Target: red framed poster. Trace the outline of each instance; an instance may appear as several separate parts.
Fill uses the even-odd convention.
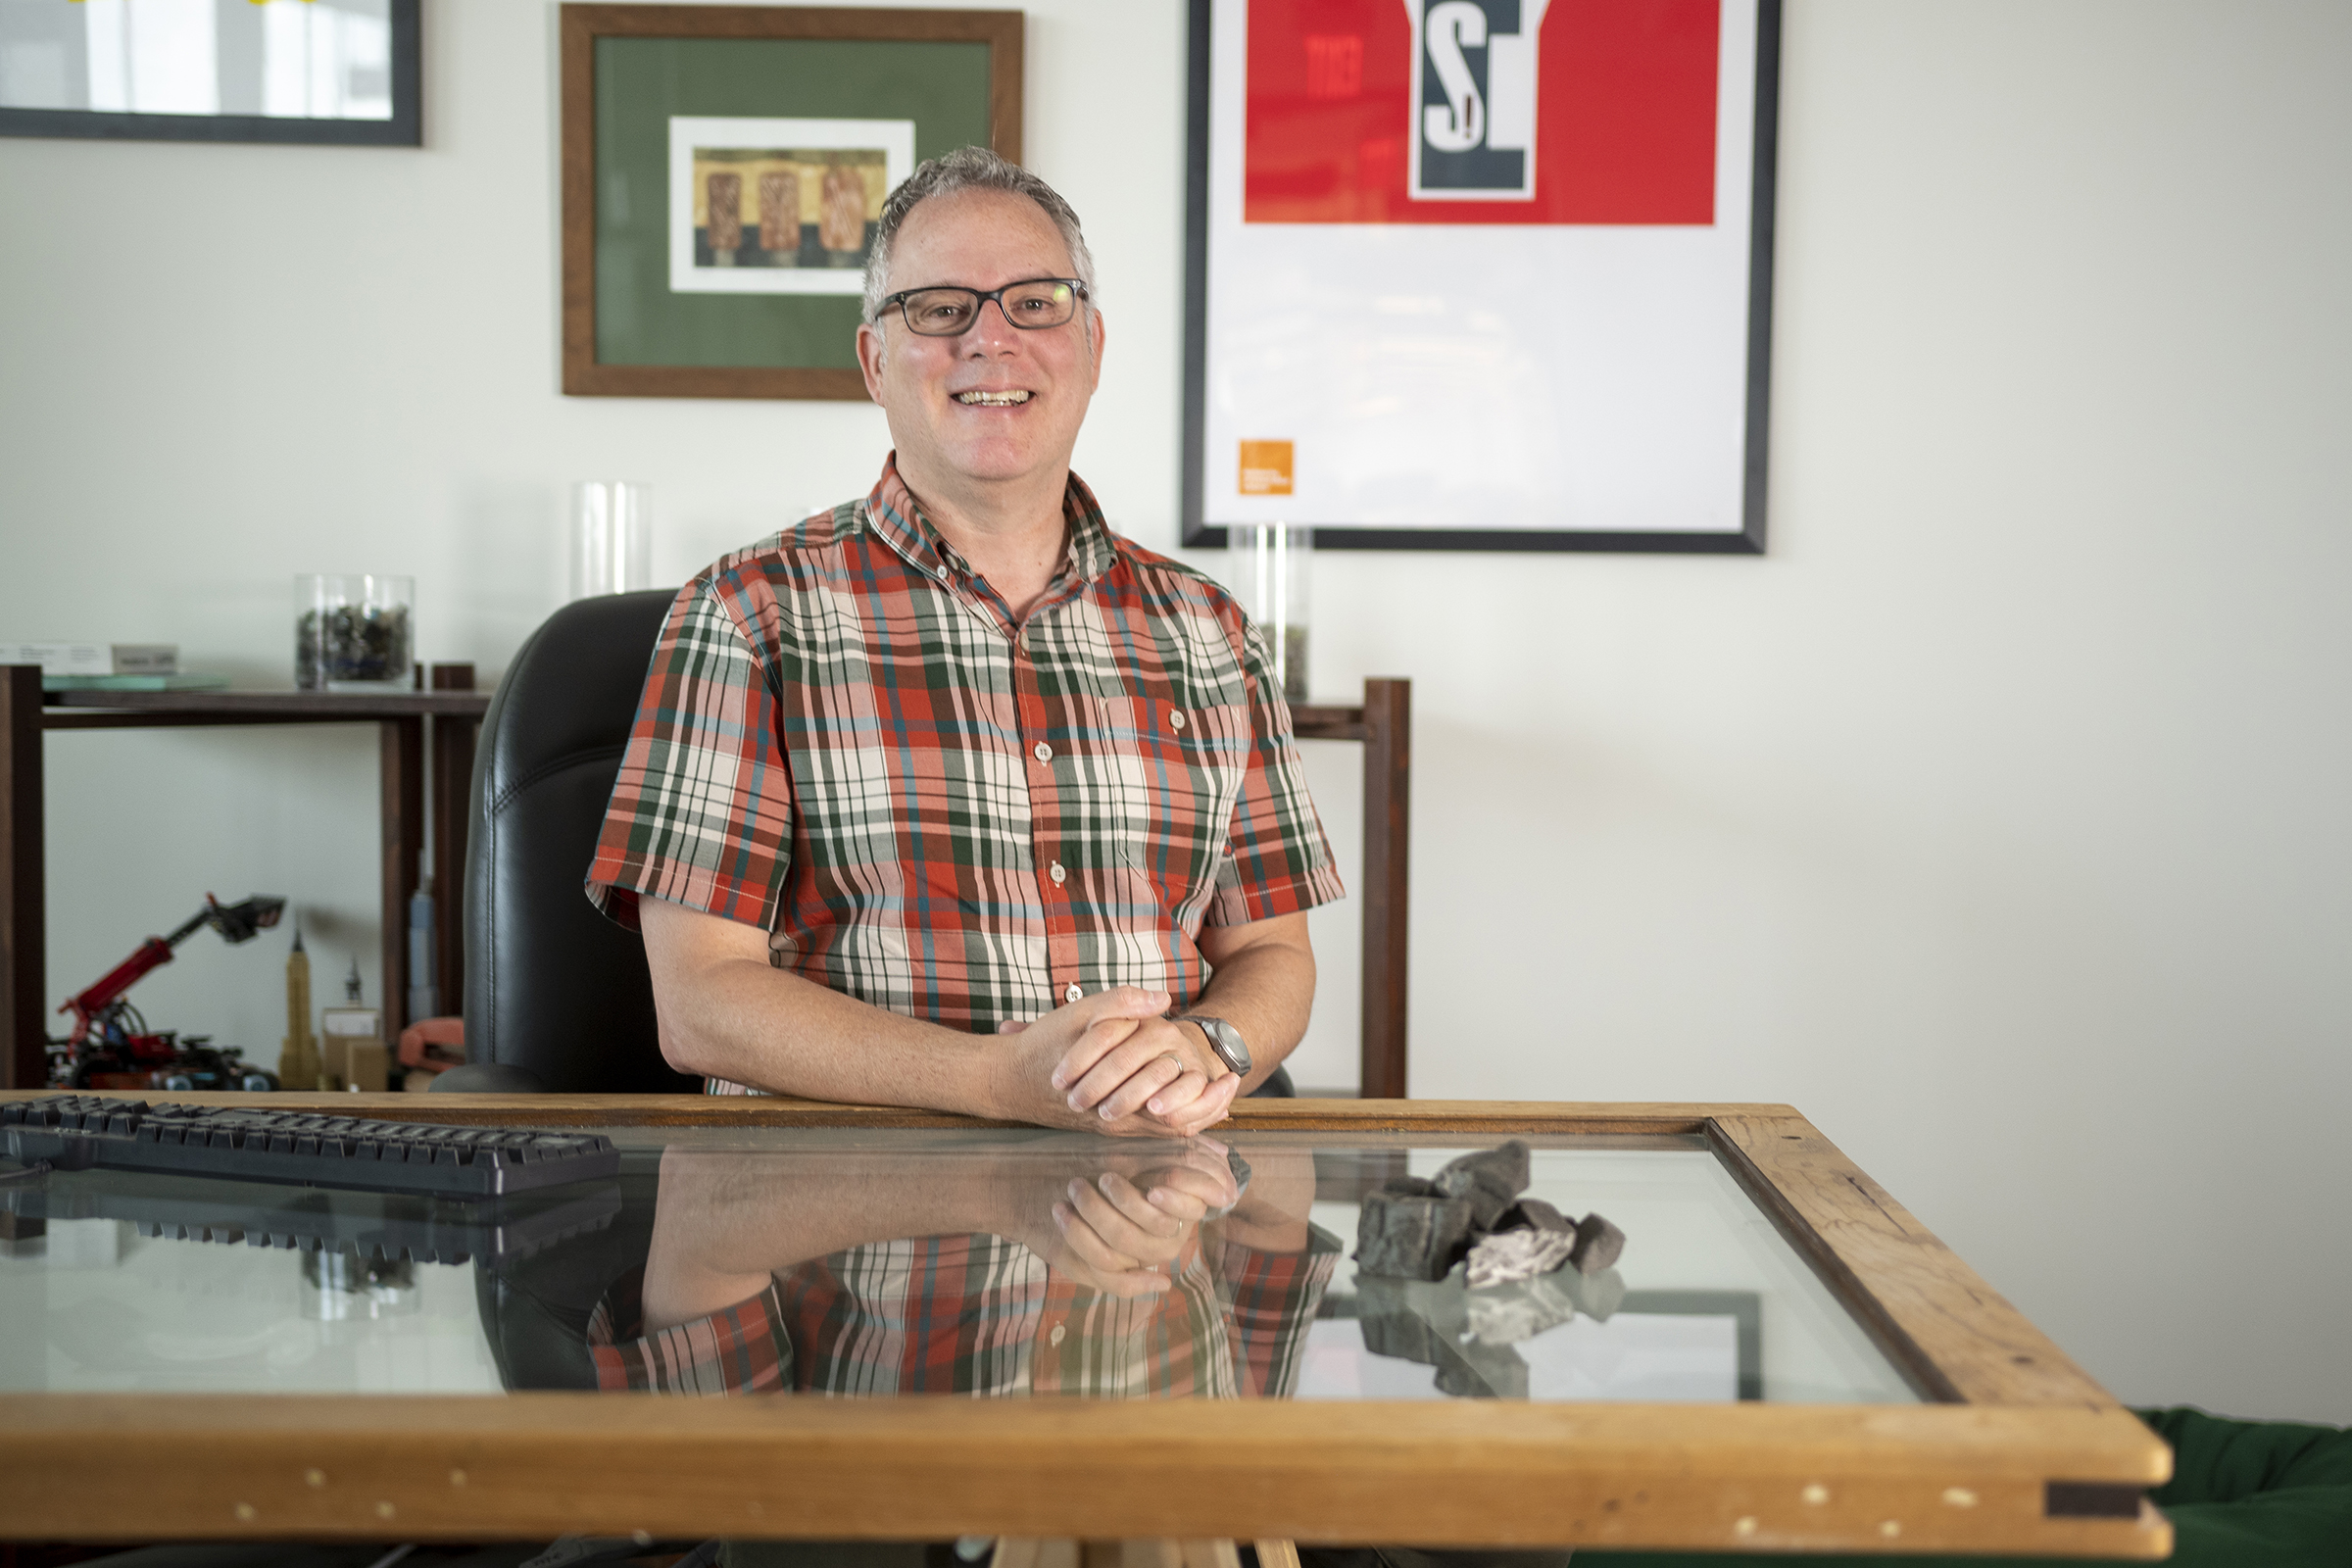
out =
[[[1779,0],[1192,0],[1184,542],[1214,547],[1231,523],[1310,524],[1319,548],[1760,552],[1763,548]]]

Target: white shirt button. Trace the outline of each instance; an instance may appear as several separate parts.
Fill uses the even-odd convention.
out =
[[[1058,886],[1065,882],[1066,876],[1065,868],[1057,861],[1051,863],[1049,874],[1053,882]]]
[[[1054,1347],[1059,1347],[1063,1342],[1066,1336],[1066,1325],[1056,1324],[1050,1333],[1050,1344]]]
[[[1071,983],[1066,989],[1064,994],[1066,1003],[1075,1004],[1081,1000],[1084,995],[1080,986],[1076,983]]]
[[[1054,755],[1051,746],[1041,741],[1033,749],[1033,755],[1039,762],[1049,762]]]
[[[1168,721],[1173,729],[1181,730],[1186,726],[1187,720],[1185,713],[1181,710],[1172,710]]]

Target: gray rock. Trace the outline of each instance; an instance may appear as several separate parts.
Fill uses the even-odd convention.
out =
[[[1586,1215],[1576,1226],[1574,1246],[1568,1259],[1581,1274],[1592,1275],[1613,1266],[1622,1254],[1626,1239],[1623,1232],[1596,1212]]]
[[[1426,1178],[1409,1175],[1403,1175],[1387,1180],[1379,1191],[1397,1196],[1432,1197],[1444,1197],[1434,1182]]]
[[[1500,1215],[1492,1229],[1498,1231],[1527,1228],[1573,1233],[1576,1224],[1545,1200],[1530,1197],[1519,1200]]]
[[[1357,1259],[1359,1273],[1401,1279],[1436,1281],[1445,1277],[1467,1244],[1473,1217],[1472,1203],[1460,1198],[1434,1198],[1377,1192],[1366,1196],[1360,1203]]]
[[[1450,1197],[1466,1199],[1472,1203],[1472,1222],[1478,1230],[1492,1230],[1513,1200],[1526,1189],[1531,1178],[1529,1146],[1521,1140],[1512,1140],[1494,1149],[1457,1157],[1440,1170],[1434,1179],[1437,1189]]]

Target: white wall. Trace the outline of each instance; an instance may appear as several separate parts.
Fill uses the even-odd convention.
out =
[[[1765,560],[1358,555],[1319,563],[1318,685],[1339,695],[1372,672],[1417,680],[1413,1085],[1421,1095],[1791,1101],[2123,1396],[2352,1422],[2343,1130],[2352,1092],[2352,768],[2343,432],[2352,426],[2352,312],[2341,284],[2352,244],[2352,10],[2314,1],[1789,0],[1785,72],[1770,554]],[[552,10],[535,0],[428,0],[424,151],[0,141],[0,633],[178,640],[191,663],[258,683],[288,679],[286,576],[305,569],[414,571],[427,658],[473,658],[492,675],[561,591],[560,493],[572,477],[622,471],[657,487],[660,569],[673,580],[804,504],[862,492],[885,445],[879,414],[861,407],[559,397]],[[50,994],[84,984],[205,892],[284,891],[313,910],[327,963],[374,951],[372,750],[365,735],[317,732],[54,736]],[[1074,199],[1102,260],[1111,332],[1103,392],[1078,457],[1122,528],[1160,548],[1176,536],[1182,71],[1180,6],[1055,0],[1030,8],[1029,161]],[[159,1020],[275,1051],[280,948],[198,941],[136,994]],[[1332,956],[1308,1079],[1343,1073],[1355,1014],[1348,911],[1319,929]],[[1354,834],[1351,755],[1316,758],[1336,833]]]

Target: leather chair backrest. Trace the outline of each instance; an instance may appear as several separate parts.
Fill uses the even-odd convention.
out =
[[[671,1070],[659,1050],[651,984],[641,938],[608,919],[588,902],[582,886],[630,730],[650,658],[675,592],[664,590],[583,599],[560,610],[530,637],[505,675],[486,714],[472,781],[465,912],[466,1051],[469,1062],[520,1067],[553,1092],[699,1093],[703,1081]]]

